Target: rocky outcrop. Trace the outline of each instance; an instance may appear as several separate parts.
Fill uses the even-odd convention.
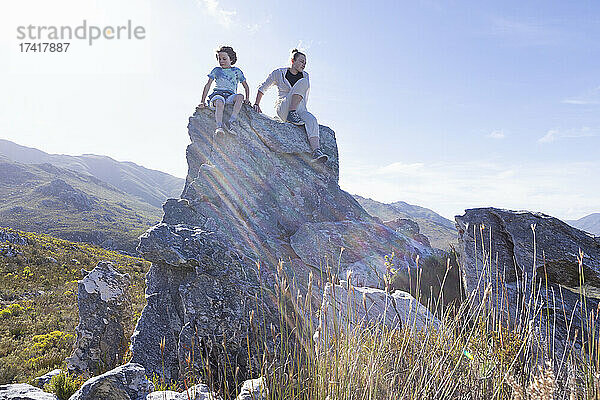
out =
[[[58,397],[53,394],[45,392],[42,390],[28,384],[9,384],[7,385],[0,385],[0,400],[59,400]]]
[[[18,232],[10,230],[4,229],[0,229],[0,243],[7,243],[19,245],[28,245],[28,239],[25,237],[20,235]]]
[[[277,122],[244,106],[235,134],[214,137],[214,113],[206,109],[197,111],[189,120],[188,130],[192,142],[187,149],[188,174],[181,198],[168,200],[164,205],[163,221],[142,236],[137,250],[153,263],[147,276],[147,303],[133,337],[133,360],[145,366],[148,374],[164,374],[166,379],[177,379],[185,369],[192,348],[216,363],[226,347],[228,361],[238,363],[241,378],[248,377],[253,366],[247,362],[245,335],[250,335],[249,316],[254,311],[255,323],[268,325],[277,319],[277,311],[270,299],[275,279],[275,268],[281,259],[283,272],[293,279],[301,291],[305,290],[310,272],[316,277],[313,298],[316,307],[322,302],[323,278],[330,272],[336,280],[350,271],[363,284],[381,287],[386,270],[384,256],[394,251],[399,271],[414,268],[417,255],[423,257],[431,252],[430,248],[385,226],[365,212],[352,196],[340,189],[338,182],[339,162],[335,134],[330,128],[320,126],[322,149],[331,157],[325,164],[311,163],[305,128]],[[229,106],[223,118],[228,118]]]
[[[483,299],[488,283],[490,287],[488,300],[498,310],[502,310],[505,319],[513,323],[528,323],[528,318],[537,318],[537,323],[541,335],[558,339],[552,341],[554,348],[546,348],[545,351],[554,352],[560,359],[568,338],[573,339],[577,330],[579,339],[588,337],[588,328],[584,322],[587,318],[584,306],[589,310],[597,309],[598,299],[591,297],[580,297],[581,282],[585,282],[586,287],[584,293],[591,293],[600,288],[600,240],[557,219],[541,213],[508,211],[494,208],[468,209],[463,216],[457,216],[456,220],[459,231],[459,249],[465,289],[468,295],[472,295],[477,303]],[[547,324],[535,315],[551,316]],[[522,312],[532,305],[536,308],[536,312]],[[584,277],[580,281],[580,271]]]
[[[76,329],[77,337],[72,356],[66,360],[68,369],[77,372],[88,371],[92,373],[103,369],[113,368],[120,364],[126,351],[127,341],[124,335],[124,320],[130,304],[127,294],[127,290],[131,281],[129,275],[120,273],[108,262],[101,262],[78,283],[79,324]]]
[[[384,222],[384,224],[393,230],[406,236],[410,237],[426,246],[431,246],[428,238],[424,235],[420,233],[420,229],[418,223],[410,219],[404,218],[399,218]]]
[[[48,203],[49,206],[58,205],[70,206],[79,211],[86,211],[91,210],[96,202],[96,199],[82,191],[73,187],[61,179],[55,179],[50,182],[36,189],[40,193],[44,195],[51,196],[52,200],[47,200],[53,203]]]
[[[90,379],[84,383],[80,389],[69,398],[69,400],[145,400],[148,394],[153,391],[153,384],[147,380],[144,369],[140,364],[128,363],[103,374]]]

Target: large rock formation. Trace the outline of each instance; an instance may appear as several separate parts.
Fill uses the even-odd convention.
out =
[[[338,183],[339,163],[335,134],[330,128],[320,126],[320,135],[323,149],[331,158],[324,164],[312,164],[304,128],[277,122],[245,106],[240,115],[240,125],[234,134],[217,137],[213,135],[215,125],[213,112],[206,110],[199,110],[190,118],[188,128],[192,143],[187,148],[188,173],[181,199],[170,199],[164,205],[163,221],[142,236],[138,250],[153,263],[147,277],[147,303],[133,337],[133,361],[143,364],[149,377],[154,373],[174,380],[196,362],[190,356],[202,354],[212,362],[227,360],[238,365],[242,376],[253,367],[246,353],[246,335],[250,335],[249,314],[255,312],[255,323],[267,325],[276,318],[277,310],[271,303],[276,267],[281,259],[283,272],[293,280],[301,290],[305,290],[310,272],[316,277],[313,292],[315,305],[320,305],[324,276],[345,277],[348,269],[361,284],[382,288],[385,273],[384,256],[395,252],[396,268],[403,270],[414,267],[416,257],[431,254],[431,248],[394,231],[367,214],[352,196],[340,189]],[[227,358],[221,353],[227,348]]]
[[[468,209],[463,216],[457,216],[456,220],[459,231],[459,249],[466,293],[474,296],[476,303],[482,301],[489,283],[488,304],[494,305],[496,310],[502,310],[505,320],[513,324],[526,324],[533,320],[544,338],[553,337],[557,340],[547,341],[545,351],[556,354],[561,360],[567,339],[574,340],[575,331],[579,331],[578,337],[587,340],[588,328],[585,323],[588,316],[585,310],[595,310],[598,305],[597,296],[585,297],[586,293],[593,293],[600,288],[600,239],[574,228],[555,218],[539,213],[510,211],[493,208]],[[548,324],[543,321],[540,316],[550,316]]]
[[[68,368],[77,372],[87,371],[92,372],[113,368],[120,364],[125,354],[127,347],[124,332],[124,320],[130,304],[127,294],[127,289],[131,281],[128,275],[117,272],[110,262],[101,262],[79,282],[78,287],[79,323],[76,329],[77,337],[72,356],[66,360]]]

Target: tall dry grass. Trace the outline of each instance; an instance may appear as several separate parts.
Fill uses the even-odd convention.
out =
[[[478,289],[450,304],[444,300],[446,277],[461,265],[448,261],[444,275],[438,277],[439,287],[424,291],[422,281],[413,286],[415,297],[437,315],[440,324],[432,322],[421,329],[411,322],[392,327],[370,323],[361,317],[360,304],[351,306],[343,313],[334,312],[334,323],[327,329],[319,329],[319,309],[315,305],[313,292],[322,292],[322,288],[316,288],[311,275],[307,291],[302,292],[291,277],[286,274],[282,264],[278,266],[275,288],[271,293],[278,307],[280,317],[278,326],[262,324],[251,317],[251,331],[264,342],[259,346],[248,341],[249,365],[258,360],[254,378],[261,376],[267,378],[263,394],[268,399],[378,400],[385,399],[600,399],[600,339],[597,335],[598,308],[589,309],[583,289],[578,292],[577,310],[557,310],[549,314],[549,300],[557,303],[562,293],[554,293],[546,276],[529,276],[523,271],[517,280],[516,287],[520,294],[516,302],[508,301],[495,256],[486,244],[482,227],[481,232],[482,270]],[[233,384],[208,380],[214,390],[227,399],[237,396],[237,372],[234,363],[220,367],[236,378]],[[580,288],[586,287],[583,272],[583,254],[579,254]],[[197,373],[197,378],[206,382],[211,372],[207,369]],[[328,271],[326,281],[331,284],[340,283],[335,275]],[[576,321],[584,328],[571,335]],[[567,335],[561,344],[558,335],[559,331]],[[534,265],[532,271],[544,271],[543,266]],[[347,294],[355,289],[346,282]],[[532,229],[535,244],[535,225]]]

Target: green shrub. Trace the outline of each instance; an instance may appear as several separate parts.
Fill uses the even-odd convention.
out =
[[[61,373],[52,377],[50,382],[43,388],[48,392],[55,394],[60,400],[67,400],[80,388],[83,383],[83,379],[77,376],[68,374],[68,373],[61,372]]]

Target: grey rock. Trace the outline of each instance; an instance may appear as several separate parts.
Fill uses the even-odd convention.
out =
[[[22,252],[21,252],[16,249],[11,245],[8,245],[4,246],[0,246],[0,255],[6,257],[15,257],[22,254]]]
[[[148,394],[153,391],[153,384],[147,380],[144,369],[141,365],[133,363],[128,363],[103,374],[92,378],[86,381],[78,391],[71,396],[69,400],[145,400]]]
[[[28,384],[24,384],[16,384],[0,385],[0,400],[58,400],[58,397],[53,394],[45,392],[42,390]]]
[[[60,369],[55,369],[41,376],[35,378],[34,381],[36,386],[40,388],[42,388],[51,381],[52,377],[58,375],[63,371]]]
[[[326,343],[330,337],[337,336],[340,331],[350,332],[358,325],[374,326],[385,325],[391,328],[401,328],[405,326],[411,327],[416,331],[422,331],[430,329],[441,329],[441,323],[428,309],[407,292],[397,291],[390,293],[380,289],[365,287],[356,287],[349,285],[347,281],[341,281],[339,285],[328,283],[325,288],[322,306],[320,312],[320,320],[317,338]]]
[[[27,245],[29,240],[25,237],[14,231],[4,229],[0,229],[0,243],[9,243],[19,245]]]
[[[113,368],[121,362],[126,350],[127,341],[124,335],[124,329],[123,322],[130,305],[130,301],[127,296],[127,289],[132,281],[128,275],[119,273],[109,262],[101,262],[79,282],[78,287],[79,323],[76,329],[77,335],[73,354],[66,360],[68,369],[77,372],[87,371],[92,372],[108,368]]]
[[[342,280],[350,270],[360,286],[384,287],[384,277],[386,270],[384,257],[394,252],[395,256],[396,266],[400,271],[406,271],[412,267],[416,267],[415,260],[417,255],[428,254],[430,250],[405,236],[399,235],[384,225],[375,222],[351,221],[342,221],[338,222],[324,222],[312,223],[308,222],[302,225],[290,239],[290,244],[295,252],[305,264],[319,268],[328,265],[334,268],[335,274]]]
[[[252,379],[244,381],[240,390],[239,394],[236,398],[236,400],[266,400],[268,396],[268,390],[264,377],[259,377],[261,378]]]
[[[152,265],[147,275],[147,302],[132,338],[133,361],[144,365],[149,375],[158,374],[168,380],[180,378],[191,348],[214,364],[226,359],[240,367],[239,379],[245,379],[260,372],[253,360],[248,362],[245,338],[254,334],[248,316],[254,311],[254,322],[266,328],[272,322],[277,326],[277,309],[269,296],[273,293],[277,266],[281,259],[283,272],[294,280],[301,292],[306,290],[310,272],[316,276],[312,297],[317,306],[322,300],[323,283],[319,280],[329,272],[322,256],[330,259],[330,270],[343,277],[349,269],[365,283],[381,286],[382,276],[385,272],[384,256],[395,251],[399,269],[405,271],[415,266],[415,257],[429,254],[431,249],[386,227],[366,212],[352,196],[340,189],[338,182],[339,163],[335,133],[327,127],[320,126],[321,147],[331,158],[324,164],[311,163],[305,128],[274,121],[244,105],[240,114],[237,135],[214,136],[215,123],[213,112],[206,109],[197,111],[189,120],[188,129],[192,143],[187,148],[188,173],[181,199],[170,199],[163,206],[164,216],[162,221],[141,236],[138,250]],[[338,256],[341,246],[345,248],[338,268]],[[229,118],[230,107],[226,107],[224,118]],[[162,340],[165,344],[164,352],[159,346]]]
[[[199,384],[190,388],[186,391],[182,392],[166,391],[158,391],[150,393],[146,398],[146,400],[218,400],[221,398],[219,396],[209,390],[208,386],[203,384]]]
[[[562,359],[567,339],[575,337],[575,331],[579,330],[579,338],[588,336],[588,327],[580,321],[585,321],[587,317],[581,307],[578,253],[582,251],[582,268],[587,292],[592,293],[600,288],[600,243],[590,235],[548,215],[524,211],[511,211],[492,208],[468,209],[463,216],[457,216],[456,220],[459,231],[459,251],[466,293],[473,296],[476,303],[480,302],[489,282],[491,291],[489,295],[497,310],[503,310],[503,317],[514,324],[529,323],[529,316],[517,311],[522,309],[521,304],[534,304],[542,310],[538,315],[551,315],[549,323],[539,318],[534,321],[540,331],[540,336],[547,339],[554,337],[552,347],[544,349]],[[584,296],[589,310],[596,309],[598,302],[597,298]],[[573,323],[566,329],[572,315]],[[566,320],[563,310],[568,314]],[[552,331],[546,332],[547,326]]]
[[[82,191],[73,187],[61,179],[55,179],[48,183],[35,189],[40,193],[49,196],[50,196],[64,204],[66,206],[71,206],[80,211],[87,211],[91,210],[96,202],[96,199]]]
[[[431,247],[429,240],[426,236],[420,233],[420,229],[418,223],[410,219],[406,218],[398,218],[393,220],[384,222],[386,226],[395,231],[412,238],[422,244],[426,246]]]

